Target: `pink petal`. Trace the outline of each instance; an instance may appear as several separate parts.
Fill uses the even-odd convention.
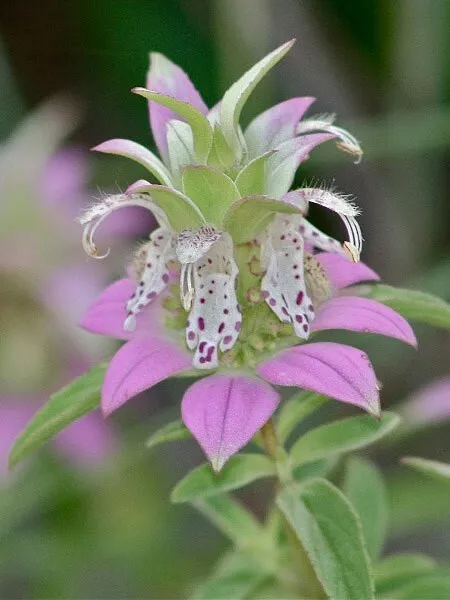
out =
[[[99,464],[108,458],[116,449],[117,445],[117,441],[109,425],[103,419],[98,410],[88,414],[71,424],[55,437],[55,443],[61,453],[64,455],[74,464],[81,467],[93,467]]]
[[[175,374],[188,369],[191,367],[192,358],[189,353],[183,350],[167,339],[161,338],[139,338],[128,342],[115,354],[108,368],[103,385],[101,402],[103,413],[108,415],[121,406],[129,399],[155,385],[159,382]]]
[[[380,414],[378,387],[376,377],[367,355],[361,350],[345,345],[328,342],[306,344],[283,351],[274,358],[264,362],[258,366],[257,371],[265,379],[271,383],[283,386],[295,386],[320,393],[344,402],[353,404],[360,407],[377,416]]]
[[[160,313],[162,298],[158,298],[145,310],[137,318],[137,326],[135,332],[127,332],[124,328],[124,322],[127,316],[126,303],[135,290],[135,285],[131,279],[126,278],[115,282],[106,288],[85,313],[79,325],[90,332],[125,340],[150,333],[154,336],[162,334],[162,326]]]
[[[220,471],[228,459],[246,444],[265,423],[276,409],[280,399],[279,395],[272,387],[258,379],[242,376],[220,375],[212,375],[193,384],[186,392],[183,398],[181,408],[183,421],[200,445],[216,471]]]
[[[407,423],[415,425],[422,425],[442,422],[450,419],[450,377],[447,376],[431,383],[413,394],[405,404],[402,411],[405,417]]]
[[[365,281],[379,281],[380,276],[362,262],[354,263],[339,255],[334,253],[323,252],[314,256],[325,269],[327,273],[332,285],[335,289],[339,289]]]
[[[342,329],[364,333],[373,333],[395,338],[413,346],[417,348],[417,341],[410,325],[402,316],[392,309],[373,300],[352,296],[342,296],[326,301],[319,309],[311,328],[312,332],[331,329]]]
[[[306,111],[314,101],[316,99],[309,97],[301,97],[288,100],[274,106],[257,116],[249,125],[245,133],[245,137],[248,145],[250,156],[255,157],[260,155],[279,146],[283,142],[295,137],[298,123]]]
[[[152,91],[171,96],[179,100],[189,103],[205,115],[209,112],[205,103],[187,75],[181,68],[159,53],[151,53],[150,57],[151,61],[150,67],[147,78],[147,88]],[[161,155],[167,158],[167,133],[166,129],[168,120],[181,118],[168,108],[149,101],[149,110],[151,127],[155,141]]]

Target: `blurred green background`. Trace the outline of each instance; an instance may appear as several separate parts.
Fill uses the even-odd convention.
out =
[[[450,300],[450,2],[446,0],[148,0],[43,0],[36,2],[5,0],[0,5],[0,158],[20,123],[48,99],[62,92],[72,112],[65,115],[70,147],[81,153],[108,138],[124,137],[152,147],[145,102],[130,93],[132,87],[144,84],[150,50],[164,53],[187,71],[209,105],[213,105],[232,81],[261,56],[290,38],[298,38],[293,50],[259,87],[246,108],[244,122],[269,105],[299,94],[318,98],[312,113],[337,112],[339,124],[357,135],[366,154],[359,166],[333,148],[320,149],[300,172],[299,181],[314,178],[334,183],[339,190],[354,194],[363,210],[361,222],[366,240],[362,259],[379,272],[385,282],[435,292]],[[175,445],[150,453],[144,447],[145,438],[161,424],[176,416],[184,383],[163,383],[154,391],[134,401],[110,419],[115,438],[114,447],[94,468],[79,468],[50,446],[12,476],[3,475],[0,485],[0,598],[183,598],[196,581],[211,568],[226,542],[189,507],[169,505],[170,486],[202,458],[194,444]],[[119,277],[139,231],[133,228],[107,268],[87,261],[80,244],[48,243],[61,236],[61,224],[43,223],[34,186],[19,191],[18,185],[32,160],[28,155],[38,155],[49,131],[41,124],[42,132],[25,151],[15,152],[13,183],[0,188],[0,210],[8,202],[9,226],[23,232],[33,251],[45,245],[44,258],[38,264],[15,262],[23,244],[0,226],[0,360],[8,360],[8,382],[0,381],[0,398],[31,396],[23,381],[33,359],[32,344],[42,349],[42,335],[60,361],[38,362],[37,372],[49,381],[35,393],[40,399],[56,388],[55,372],[68,357],[60,349],[74,318],[57,325],[55,305],[45,304],[46,320],[41,328],[42,297],[34,291],[47,266],[64,271],[68,264],[86,267],[103,281]],[[408,452],[448,461],[450,424],[444,421],[374,453],[389,477],[392,503],[391,548],[423,550],[439,557],[450,559],[450,505],[446,488],[398,468],[398,457]],[[387,339],[367,342],[382,382],[384,407],[399,404],[421,386],[450,372],[450,334],[417,326],[420,348],[418,354]],[[125,187],[144,173],[124,159],[89,155],[83,195],[86,201],[103,190]],[[108,356],[113,350],[88,336],[77,351],[87,362]],[[260,515],[270,488],[260,486],[245,493],[244,500]],[[16,323],[25,323],[29,341],[17,346]],[[5,162],[0,177],[12,174]],[[335,222],[320,223],[333,231]],[[28,209],[18,201],[27,195]],[[17,310],[11,318],[11,303]]]

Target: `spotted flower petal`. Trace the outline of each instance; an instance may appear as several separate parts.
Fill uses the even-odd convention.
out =
[[[278,215],[271,225],[262,252],[262,266],[266,269],[266,273],[261,282],[262,295],[269,306],[282,322],[292,323],[297,336],[307,340],[310,328],[310,323],[314,317],[314,308],[306,290],[304,274],[304,263],[303,240],[299,232],[299,225],[302,220],[301,216],[294,215],[290,216]]]
[[[178,66],[161,54],[157,53],[150,53],[150,67],[147,78],[147,88],[152,91],[166,95],[187,103],[198,109],[204,115],[208,114],[208,109],[200,95],[185,72]],[[149,113],[151,126],[155,142],[161,155],[167,160],[167,123],[173,119],[179,119],[178,115],[170,109],[152,101],[149,101]]]
[[[195,292],[192,309],[190,313],[186,333],[187,346],[192,350],[196,349],[193,365],[198,368],[214,368],[218,366],[218,349],[225,351],[230,350],[236,341],[240,331],[242,318],[236,296],[235,283],[238,271],[232,252],[232,242],[227,233],[223,238],[216,243],[201,259],[195,263],[193,274]]]
[[[416,347],[417,341],[410,325],[402,316],[390,308],[373,300],[352,296],[341,296],[328,301],[320,307],[311,328],[312,331],[320,331],[332,329],[342,329],[365,333],[373,333],[395,338]]]
[[[361,350],[345,345],[328,342],[306,344],[283,351],[275,357],[260,364],[257,369],[258,373],[270,383],[285,386],[295,386],[320,393],[344,402],[353,404],[360,407],[377,416],[380,412],[378,386],[375,374],[367,355]]]
[[[351,262],[339,255],[325,252],[315,255],[316,260],[323,266],[330,280],[332,287],[338,290],[362,282],[379,281],[380,277],[371,269],[365,264],[360,262],[356,263]]]
[[[314,98],[308,97],[301,97],[291,99],[283,102],[270,108],[259,115],[251,122],[245,132],[245,136],[250,158],[254,158],[274,149],[275,149],[282,143],[295,137],[296,129],[299,122],[306,111],[314,101]]]
[[[183,421],[200,445],[216,471],[220,471],[228,459],[245,445],[267,421],[276,409],[280,399],[279,394],[269,385],[259,379],[241,376],[212,375],[195,383],[188,389],[183,398],[181,408]]]
[[[137,287],[126,304],[127,316],[124,325],[124,329],[128,331],[134,331],[136,327],[136,316],[162,292],[167,287],[170,277],[168,263],[175,258],[175,253],[173,245],[173,235],[171,231],[161,228],[159,228],[152,233],[149,241],[142,246],[137,254],[136,267],[136,271]]]
[[[188,369],[191,365],[191,356],[166,338],[144,338],[134,339],[128,342],[116,353],[111,362],[106,373],[101,395],[101,404],[104,414],[108,415],[121,406],[132,397],[150,388],[159,382],[175,374]]]

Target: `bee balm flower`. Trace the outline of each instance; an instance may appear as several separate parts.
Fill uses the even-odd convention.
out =
[[[359,211],[348,198],[326,188],[305,188],[289,191],[297,168],[317,145],[334,137],[351,146],[351,140],[340,130],[319,124],[324,133],[297,135],[298,122],[312,99],[295,99],[263,113],[243,132],[238,122],[242,106],[259,80],[292,46],[289,42],[263,59],[228,90],[221,101],[210,113],[184,72],[159,55],[154,59],[148,82],[158,91],[138,89],[149,100],[152,127],[163,161],[129,141],[114,140],[96,149],[124,154],[146,165],[162,185],[139,180],[123,194],[112,196],[89,209],[82,218],[84,247],[91,255],[99,257],[93,235],[106,217],[120,208],[138,205],[152,211],[159,225],[137,253],[132,269],[134,276],[111,285],[85,315],[82,324],[87,330],[128,340],[110,362],[102,390],[102,408],[108,415],[132,396],[179,372],[197,376],[206,369],[216,371],[192,385],[182,400],[182,418],[217,470],[250,439],[275,411],[280,397],[270,384],[294,386],[315,391],[379,414],[379,393],[375,375],[366,354],[347,345],[325,342],[304,343],[316,332],[335,328],[388,335],[414,345],[416,340],[408,323],[391,309],[368,299],[340,296],[339,288],[378,277],[359,261],[363,237],[356,219]],[[337,213],[346,227],[349,239],[343,244],[321,232],[305,218],[311,202]]]

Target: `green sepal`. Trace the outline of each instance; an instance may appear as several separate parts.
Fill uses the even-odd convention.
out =
[[[307,432],[295,442],[290,451],[290,455],[294,465],[306,463],[354,451],[365,447],[379,440],[394,430],[400,422],[400,417],[394,413],[384,412],[379,421],[369,415],[351,417],[320,426]]]
[[[301,421],[320,408],[330,398],[317,393],[309,391],[301,391],[282,404],[281,408],[278,413],[276,421],[276,427],[278,439],[281,443],[285,443],[295,428]]]
[[[266,192],[266,161],[275,151],[273,150],[262,155],[254,159],[245,166],[239,173],[236,179],[236,184],[239,189],[241,196],[256,195],[264,195]]]
[[[193,134],[195,151],[197,160],[201,163],[205,163],[212,145],[213,134],[211,126],[207,118],[195,107],[187,103],[166,95],[151,91],[140,87],[131,90],[135,93],[149,100],[166,107],[172,110],[185,120],[191,127]]]
[[[106,365],[100,365],[93,368],[51,396],[47,402],[34,416],[14,443],[9,455],[9,466],[12,467],[38,449],[46,442],[57,434],[70,424],[99,407],[100,401],[100,392],[106,369]]]
[[[226,140],[219,124],[215,123],[213,130],[213,143],[208,159],[208,165],[217,168],[226,172],[232,170],[236,162],[236,158],[234,153],[228,144]]]
[[[176,420],[165,425],[152,434],[145,443],[146,448],[149,449],[153,448],[158,445],[169,442],[188,439],[192,439],[192,435],[181,420]]]
[[[143,185],[138,187],[134,186],[131,193],[144,194],[148,194],[155,205],[161,209],[165,214],[170,225],[174,231],[180,232],[189,227],[197,228],[206,223],[200,211],[194,203],[186,196],[180,192],[168,187],[156,185]]]
[[[193,136],[191,127],[183,121],[173,119],[167,122],[167,136],[168,158],[173,176],[176,180],[177,185],[171,187],[181,187],[181,168],[187,165],[195,163],[195,154],[193,144]]]
[[[245,103],[256,86],[272,67],[278,63],[291,48],[296,40],[291,40],[273,51],[261,60],[250,69],[237,81],[230,87],[223,97],[220,108],[220,123],[222,127],[225,138],[232,149],[236,152],[243,152],[243,136],[239,134],[238,124],[241,112]]]
[[[345,494],[358,514],[362,525],[364,536],[369,554],[372,560],[376,560],[380,556],[387,533],[388,523],[388,499],[387,490],[382,475],[376,466],[368,460],[358,457],[351,457],[347,462],[344,482],[342,487]]]
[[[343,600],[363,599],[368,600],[374,597],[374,586],[370,563],[363,537],[361,525],[357,515],[349,502],[340,491],[324,479],[311,479],[300,485],[295,484],[286,488],[277,496],[276,503],[293,529],[306,552],[319,581],[328,597]]]
[[[183,169],[182,178],[182,184],[184,193],[193,201],[200,210],[204,217],[207,223],[215,225],[221,229],[224,216],[230,206],[240,198],[239,191],[232,179],[222,172],[214,168],[206,166],[188,166]]]
[[[242,244],[250,242],[258,237],[269,224],[272,219],[279,213],[290,214],[297,214],[301,211],[296,207],[290,204],[275,200],[267,196],[246,196],[235,202],[230,206],[224,218],[224,227],[231,235],[235,244]]]
[[[369,286],[358,286],[357,290],[358,294],[375,300],[392,308],[408,319],[443,328],[450,328],[450,304],[438,297],[421,291],[393,287],[381,284],[376,284]]]
[[[192,502],[199,498],[204,498],[241,488],[259,479],[276,475],[276,469],[274,463],[264,455],[256,454],[238,454],[231,458],[218,474],[213,471],[209,463],[202,464],[189,473],[176,485],[171,494],[171,501],[175,503]]]
[[[409,467],[438,479],[446,481],[450,483],[450,464],[426,459],[418,457],[404,457],[401,462]]]

